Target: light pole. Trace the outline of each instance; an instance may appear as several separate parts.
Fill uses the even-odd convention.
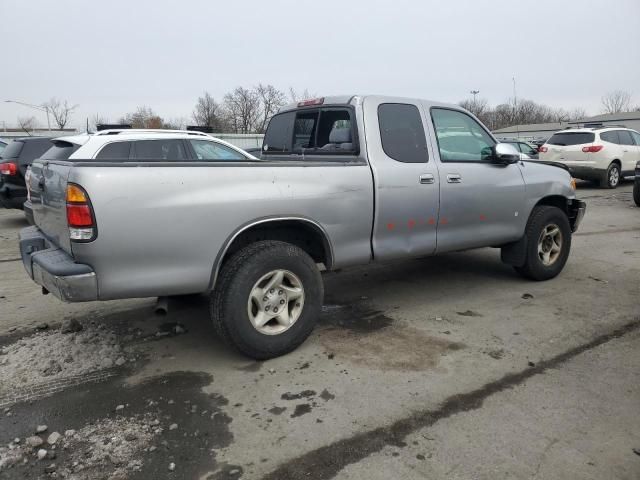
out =
[[[49,109],[47,105],[43,106],[43,107],[18,101],[10,100],[5,100],[5,103],[13,103],[18,104],[42,111],[46,113],[47,118],[48,130],[51,131],[49,112]]]
[[[476,103],[476,95],[480,93],[480,91],[478,90],[472,90],[470,92],[473,96],[473,100],[475,106]]]

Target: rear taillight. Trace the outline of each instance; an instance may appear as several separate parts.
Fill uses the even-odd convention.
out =
[[[18,170],[17,166],[15,163],[9,162],[5,162],[7,163],[1,163],[0,166],[0,174],[13,176],[17,174]]]
[[[66,208],[70,239],[76,241],[90,241],[96,238],[96,229],[95,220],[89,197],[85,190],[77,184],[67,184],[66,195]]]
[[[538,152],[541,153],[545,153],[549,150],[548,149],[547,147],[543,145],[543,146],[538,147]]]
[[[602,145],[592,145],[590,146],[586,146],[582,148],[582,152],[589,153],[595,153],[600,151],[605,147]]]

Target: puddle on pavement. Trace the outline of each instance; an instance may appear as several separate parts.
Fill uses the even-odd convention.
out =
[[[358,304],[348,306],[330,305],[325,306],[319,322],[318,336],[325,349],[337,361],[347,361],[374,369],[383,370],[418,371],[436,368],[444,354],[464,348],[464,344],[432,336],[412,327],[399,325],[383,313]]]

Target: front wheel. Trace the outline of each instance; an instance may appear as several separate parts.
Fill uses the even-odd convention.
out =
[[[567,261],[571,245],[571,229],[567,215],[560,208],[549,206],[537,206],[533,210],[528,221],[525,234],[527,238],[526,259],[524,266],[514,267],[517,272],[527,278],[540,281],[556,277],[562,270]]]
[[[249,357],[260,360],[276,357],[292,351],[310,335],[320,313],[323,299],[323,286],[321,276],[313,259],[299,247],[280,241],[260,241],[243,248],[224,264],[215,289],[211,296],[211,316],[218,334],[227,342]]]

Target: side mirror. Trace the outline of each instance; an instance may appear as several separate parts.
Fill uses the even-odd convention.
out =
[[[513,145],[505,143],[499,143],[492,147],[492,163],[505,165],[512,164],[518,162],[521,158],[521,154]]]

